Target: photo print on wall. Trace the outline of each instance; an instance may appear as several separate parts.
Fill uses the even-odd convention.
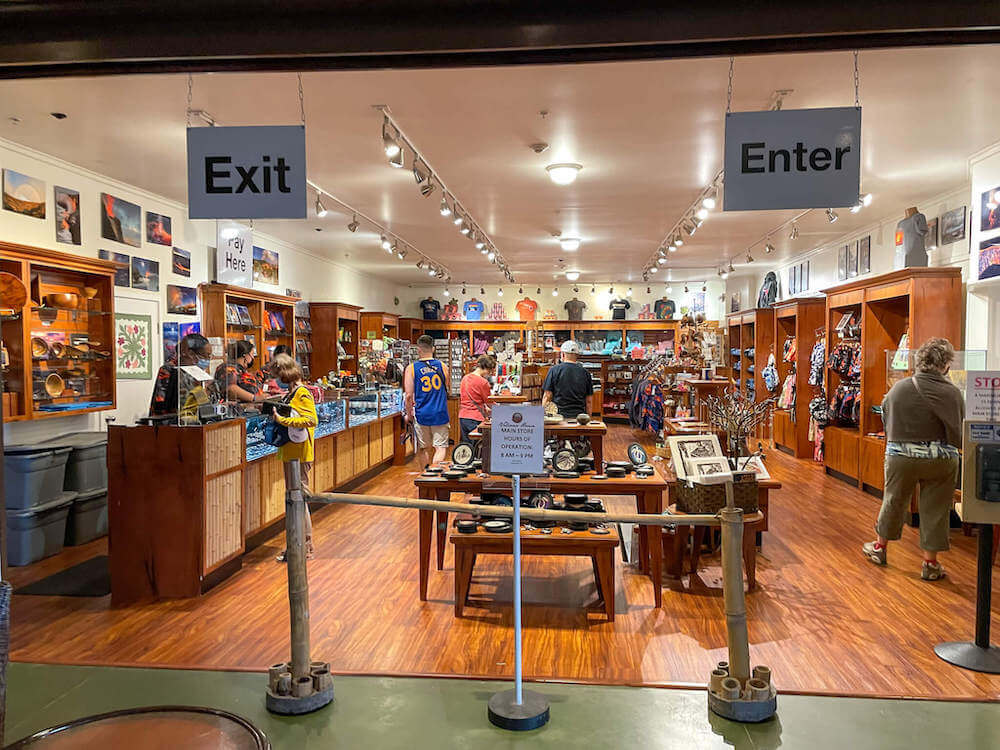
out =
[[[159,263],[152,260],[133,256],[131,265],[132,275],[131,273],[132,288],[147,291],[159,291]]]
[[[153,244],[168,246],[172,246],[171,217],[152,212],[146,211],[146,241]]]
[[[858,243],[853,243],[847,247],[847,274],[848,278],[852,278],[858,276],[858,254]]]
[[[9,169],[3,169],[3,189],[2,204],[4,209],[10,211],[35,218],[44,219],[46,215],[46,189],[45,182]]]
[[[80,215],[80,196],[78,192],[63,187],[55,186],[54,193],[56,241],[61,243],[79,246],[81,242]]]
[[[871,236],[869,235],[859,240],[859,274],[865,274],[871,272]]]
[[[108,194],[101,193],[101,234],[102,238],[137,247],[141,247],[141,208],[137,205]]]
[[[259,283],[271,285],[277,285],[279,282],[279,254],[275,251],[270,250],[256,246],[253,246],[253,281]]]
[[[114,281],[114,286],[125,287],[131,287],[131,278],[130,263],[131,259],[129,255],[101,249],[98,252],[99,258],[106,260],[112,260],[125,266],[120,266],[116,269]]]
[[[172,269],[173,273],[180,276],[191,277],[191,253],[182,249],[177,247],[172,247]]]
[[[929,251],[937,248],[938,244],[938,236],[939,218],[936,217],[927,221],[928,232],[925,238],[925,250]]]
[[[1000,229],[1000,186],[983,192],[981,196],[981,224],[980,231],[984,232],[993,230]]]
[[[941,245],[950,244],[966,238],[967,207],[963,206],[946,212],[941,216],[940,227],[940,241]]]
[[[176,362],[175,358],[180,336],[180,325],[176,322],[163,322],[162,327],[163,353],[163,360],[164,364]]]
[[[167,295],[168,313],[183,315],[197,315],[197,302],[198,296],[196,288],[167,284]]]
[[[838,280],[845,280],[847,277],[847,263],[848,247],[845,245],[840,248],[838,252],[838,272],[837,276]]]
[[[1000,236],[980,243],[978,263],[978,279],[981,280],[1000,276]]]

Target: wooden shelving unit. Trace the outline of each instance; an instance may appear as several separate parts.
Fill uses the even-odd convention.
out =
[[[344,370],[356,375],[358,366],[358,343],[361,336],[360,329],[360,307],[336,302],[314,302],[309,305],[313,332],[313,372],[315,377]],[[338,341],[344,352],[344,357],[338,354]]]
[[[296,331],[295,304],[298,298],[214,283],[204,283],[198,286],[201,302],[203,334],[210,337],[219,337],[224,340],[226,348],[232,343],[242,339],[253,343],[258,353],[253,369],[257,370],[270,359],[270,353],[277,344],[284,344],[296,352]],[[234,317],[234,307],[238,311]]]
[[[608,360],[601,363],[601,389],[602,413],[606,420],[628,420],[629,416],[627,406],[631,397],[631,389],[642,367],[647,362],[638,360]],[[627,405],[623,409],[622,404]]]
[[[735,361],[739,359],[739,370],[733,369],[732,376],[740,389],[745,395],[758,401],[768,398],[770,394],[763,382],[762,372],[775,345],[774,308],[758,308],[727,316],[730,349],[738,349],[740,353],[738,358],[730,354],[730,367],[735,367]],[[748,391],[748,381],[753,381],[753,391]]]
[[[307,379],[312,379],[312,363],[313,353],[311,316],[309,303],[301,300],[295,304],[295,357],[302,368]]]
[[[2,323],[2,338],[10,361],[4,372],[3,422],[33,420],[113,409],[116,405],[116,376],[114,352],[114,279],[117,263],[0,241],[0,271],[14,275],[25,287],[28,296],[24,307],[4,316]],[[60,293],[75,294],[77,299],[74,307],[56,307],[46,303],[46,296]],[[44,385],[53,374],[58,375],[64,386],[59,395],[51,395]]]
[[[387,337],[398,338],[399,334],[399,316],[388,312],[366,312],[359,313],[360,338],[368,340]]]
[[[776,447],[799,458],[807,458],[813,454],[813,444],[808,436],[809,414],[809,402],[817,389],[809,385],[810,356],[817,338],[817,330],[825,326],[825,300],[820,298],[801,298],[777,304],[774,308],[774,343],[776,362],[780,383],[784,384],[788,375],[793,374],[795,378],[796,397],[793,409],[775,409],[773,415],[773,438]],[[791,362],[786,362],[783,357],[784,345],[789,338],[795,342],[795,359]]]
[[[871,407],[880,405],[886,393],[886,352],[896,349],[904,332],[909,332],[909,347],[914,349],[930,337],[945,337],[961,348],[962,318],[962,292],[961,269],[957,267],[905,268],[872,278],[853,281],[824,290],[826,299],[827,355],[839,341],[835,326],[845,312],[857,312],[861,322],[860,338],[862,365],[859,381],[861,403],[859,424],[856,428],[829,426],[825,431],[825,464],[827,473],[850,482],[874,494],[880,494],[884,485],[884,428],[881,417]],[[827,369],[827,396],[831,395],[840,381],[837,374]]]

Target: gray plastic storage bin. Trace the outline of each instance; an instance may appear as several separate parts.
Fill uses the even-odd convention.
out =
[[[107,446],[108,432],[90,431],[69,434],[46,440],[39,444],[48,448],[69,448],[71,452],[67,462],[63,489],[80,493],[86,493],[101,489],[106,489],[108,485],[107,466]]]
[[[31,446],[10,446],[5,449],[4,462],[4,487],[6,507],[12,509],[27,509],[45,504],[57,499],[63,490],[66,464],[71,451],[68,447],[56,448],[33,445]]]
[[[91,541],[107,534],[108,526],[107,489],[101,489],[87,493],[82,493],[77,495],[70,510],[66,527],[65,542],[66,546],[75,546]]]
[[[7,511],[7,524],[8,564],[12,566],[23,566],[58,553],[63,549],[68,515],[76,494],[72,492],[62,492],[58,498],[50,502],[28,510]]]

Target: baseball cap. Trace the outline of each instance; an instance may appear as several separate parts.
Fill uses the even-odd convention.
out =
[[[577,354],[580,353],[580,347],[578,343],[573,340],[568,340],[563,342],[559,350],[564,353],[573,353]]]

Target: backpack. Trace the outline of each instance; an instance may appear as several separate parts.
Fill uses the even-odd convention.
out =
[[[769,271],[765,276],[759,292],[757,303],[758,308],[772,307],[777,300],[778,292],[778,279],[775,272]]]
[[[772,392],[776,390],[780,384],[779,374],[776,368],[775,359],[773,354],[771,354],[765,367],[762,372],[764,382],[767,389]]]

